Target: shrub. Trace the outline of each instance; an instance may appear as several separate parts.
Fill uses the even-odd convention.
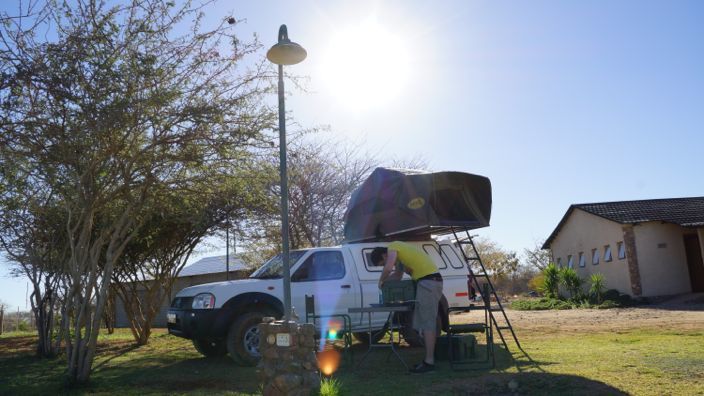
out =
[[[340,391],[341,383],[333,378],[328,378],[321,381],[319,393],[320,396],[337,396],[341,394],[341,389]]]
[[[612,300],[605,300],[595,308],[601,309],[605,309],[618,308],[622,306],[619,302]]]
[[[560,271],[554,263],[550,263],[542,270],[543,280],[542,289],[540,290],[546,297],[551,298],[558,298],[558,289],[560,281]]]
[[[618,290],[614,289],[610,289],[606,291],[605,291],[602,296],[604,300],[609,300],[616,301],[619,299],[620,293]]]
[[[557,299],[544,297],[538,300],[518,300],[511,303],[511,308],[517,310],[534,310],[571,309],[573,308],[573,304],[569,302]]]
[[[538,292],[542,292],[544,288],[544,282],[545,276],[541,273],[539,273],[531,278],[528,282],[528,286],[530,290]]]
[[[591,274],[590,280],[590,284],[591,284],[589,292],[590,296],[594,298],[599,305],[603,300],[603,296],[605,288],[605,283],[603,275],[599,273]]]
[[[581,300],[583,296],[582,287],[583,281],[574,269],[566,267],[564,267],[559,270],[559,278],[560,282],[567,290],[570,294],[572,300]]]

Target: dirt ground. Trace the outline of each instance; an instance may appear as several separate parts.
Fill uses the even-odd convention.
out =
[[[600,309],[551,310],[541,311],[525,311],[507,310],[507,314],[513,326],[519,331],[543,330],[547,329],[565,331],[573,330],[582,332],[589,331],[615,331],[638,328],[651,329],[661,329],[704,330],[704,292],[676,297],[655,303],[630,308]]]

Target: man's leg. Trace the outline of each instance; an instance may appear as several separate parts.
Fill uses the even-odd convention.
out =
[[[436,331],[424,331],[423,334],[424,339],[426,356],[425,357],[425,362],[429,364],[434,364],[434,352],[436,340]]]

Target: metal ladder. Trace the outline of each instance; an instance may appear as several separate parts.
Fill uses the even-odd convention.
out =
[[[490,296],[484,296],[485,301],[489,300],[493,295],[497,304],[493,306],[485,303],[485,308],[488,314],[490,321],[490,325],[493,325],[499,335],[502,342],[507,351],[509,350],[503,331],[508,330],[519,349],[523,351],[521,346],[499,298],[479,254],[468,229],[463,229],[457,230],[452,226],[452,233],[466,263],[469,273],[472,277],[475,289],[480,293],[484,290],[479,283],[479,278],[485,279]],[[475,273],[472,269],[472,264],[478,264],[481,272]],[[464,245],[473,252],[473,257],[469,257],[463,246]],[[504,320],[505,324],[499,324],[495,312],[500,312],[499,318]],[[461,239],[457,236],[463,232],[466,234],[466,238]]]

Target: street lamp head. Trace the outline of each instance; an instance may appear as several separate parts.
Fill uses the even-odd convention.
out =
[[[281,25],[278,36],[278,43],[271,47],[267,53],[267,59],[276,64],[281,65],[293,65],[299,63],[305,59],[307,55],[306,50],[298,44],[289,40],[286,25]]]

